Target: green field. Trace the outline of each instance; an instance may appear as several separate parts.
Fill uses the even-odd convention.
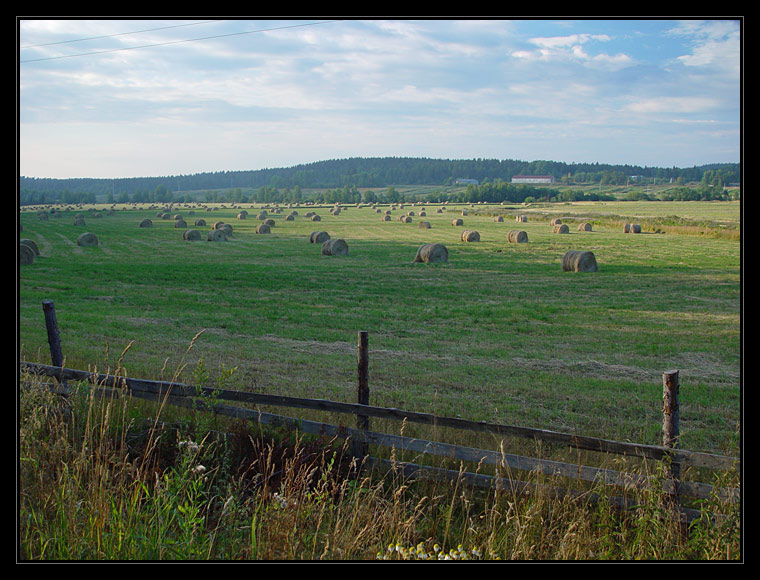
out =
[[[35,241],[41,252],[32,265],[19,266],[18,327],[21,360],[50,363],[41,301],[54,301],[67,367],[107,371],[121,365],[131,377],[194,380],[200,365],[213,377],[226,377],[227,388],[355,402],[357,331],[369,331],[371,404],[658,445],[661,437],[662,372],[680,370],[682,448],[736,455],[740,413],[740,206],[738,202],[600,202],[523,207],[475,206],[425,206],[427,217],[414,216],[411,223],[398,222],[397,215],[422,208],[407,205],[385,223],[371,207],[346,207],[335,217],[325,208],[298,207],[295,221],[284,220],[290,209],[269,216],[277,222],[270,234],[255,234],[257,208],[244,203],[248,219],[236,219],[239,208],[207,208],[197,204],[172,207],[190,223],[204,218],[203,241],[185,242],[171,219],[157,218],[157,208],[117,206],[113,215],[94,217],[92,208],[60,208],[56,217],[40,221],[35,207],[20,212],[21,237]],[[562,272],[559,261],[570,249],[594,251],[600,270],[594,273]],[[317,229],[348,242],[349,256],[324,256],[307,236]],[[450,253],[447,264],[412,263],[419,245],[431,242],[445,243]],[[230,223],[234,235],[223,244],[204,241],[213,221]],[[450,225],[465,207],[464,228],[478,230],[481,241],[469,244],[459,240],[461,228]],[[77,247],[76,238],[84,230],[98,235],[98,247]],[[528,244],[507,244],[508,230],[527,231]],[[548,221],[561,216],[571,232],[554,235]],[[642,234],[623,234],[625,220],[642,223]],[[593,231],[576,231],[581,219],[592,222]],[[323,218],[318,224],[303,217],[311,209]],[[75,213],[85,214],[86,226],[74,226]],[[153,219],[153,228],[137,228],[141,218]],[[517,214],[529,215],[526,223],[515,223]],[[431,229],[419,229],[420,220],[430,221]]]

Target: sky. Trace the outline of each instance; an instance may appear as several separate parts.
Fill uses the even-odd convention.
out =
[[[96,178],[162,176],[286,167],[348,157],[420,157],[442,159],[512,159],[670,167],[740,162],[742,126],[742,20],[584,19],[429,19],[265,20],[51,19],[17,17],[17,147],[19,174],[27,177]]]

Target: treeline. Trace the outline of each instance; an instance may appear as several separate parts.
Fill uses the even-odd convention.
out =
[[[318,162],[286,168],[206,173],[173,176],[106,179],[87,178],[63,179],[19,177],[19,199],[21,204],[68,203],[87,203],[95,199],[101,202],[150,202],[177,201],[179,197],[192,195],[197,198],[197,192],[216,192],[229,198],[232,192],[239,196],[297,196],[302,189],[322,189],[344,193],[347,189],[353,197],[359,189],[415,185],[453,186],[459,178],[476,180],[482,185],[510,182],[514,175],[552,175],[559,185],[586,184],[614,185],[667,182],[684,185],[692,182],[719,188],[740,181],[740,164],[725,164],[686,168],[660,168],[629,165],[573,164],[551,161],[530,161],[483,159],[459,160],[390,157],[386,158],[353,158]]]

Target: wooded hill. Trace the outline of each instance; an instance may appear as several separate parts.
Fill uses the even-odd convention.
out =
[[[596,163],[568,163],[552,161],[530,161],[483,159],[459,160],[390,157],[386,158],[353,158],[323,161],[286,168],[198,173],[191,175],[119,178],[114,179],[86,178],[67,179],[19,177],[19,200],[22,205],[61,202],[128,199],[135,202],[158,190],[168,193],[239,189],[251,191],[263,188],[283,189],[346,188],[380,188],[404,185],[454,185],[458,179],[476,180],[480,183],[510,182],[512,177],[518,175],[552,175],[558,184],[591,183],[618,185],[634,182],[698,183],[720,187],[740,181],[740,164],[718,164],[679,168],[644,167],[632,165],[608,165]]]

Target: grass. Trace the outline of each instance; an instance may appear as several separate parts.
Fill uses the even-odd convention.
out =
[[[608,491],[600,486],[598,501],[547,494],[538,489],[527,498],[507,490],[487,492],[464,486],[461,481],[412,480],[391,471],[383,477],[362,474],[339,442],[264,431],[251,425],[206,423],[210,419],[175,415],[158,405],[152,407],[120,397],[100,397],[82,390],[64,404],[32,377],[23,377],[29,382],[20,399],[20,478],[19,559],[24,560],[178,561],[455,560],[741,560],[738,504],[727,504],[714,497],[703,504],[704,515],[685,527],[675,521],[666,497],[651,490],[625,492],[638,507],[622,512],[613,507]],[[709,513],[724,513],[724,519],[710,522]],[[722,483],[734,485],[735,473]]]
[[[347,208],[338,217],[317,209],[324,220],[317,225],[300,216],[290,223],[280,215],[271,235],[255,235],[256,215],[237,221],[237,209],[196,210],[196,217],[233,224],[234,236],[228,243],[184,242],[170,221],[155,218],[155,209],[118,208],[114,216],[87,219],[86,227],[73,226],[74,209],[42,222],[33,211],[20,213],[21,236],[35,240],[42,252],[33,265],[20,267],[18,324],[21,360],[50,362],[41,304],[47,298],[55,303],[66,367],[119,369],[129,376],[227,383],[229,388],[354,402],[357,330],[369,331],[371,404],[659,445],[663,372],[677,367],[681,373],[681,447],[737,456],[740,413],[740,255],[738,203],[566,204],[527,208],[474,207],[464,225],[481,233],[481,243],[464,244],[450,221],[460,208],[439,214],[428,204],[429,231],[396,221],[382,222],[372,208]],[[507,559],[737,558],[736,537],[719,540],[707,533],[713,548],[665,542],[665,554],[637,539],[633,520],[546,503],[537,512],[546,524],[545,508],[568,517],[524,535],[517,522],[531,521],[529,507],[442,489],[345,479],[330,480],[342,501],[315,505],[314,491],[300,491],[297,514],[277,508],[269,495],[240,495],[231,458],[200,488],[174,449],[155,471],[137,474],[129,466],[156,463],[156,454],[147,448],[136,452],[125,441],[140,414],[125,408],[113,427],[118,435],[102,462],[89,463],[87,436],[66,431],[60,440],[26,436],[21,468],[45,466],[40,471],[22,471],[24,556],[30,558],[162,558],[367,559],[380,555],[399,558],[421,541],[430,555],[436,542],[447,552],[459,544]],[[560,272],[560,258],[567,249],[589,249],[595,252],[601,271],[582,275]],[[307,236],[318,228],[349,241],[349,257],[323,257]],[[445,242],[451,261],[437,266],[411,263],[420,243]],[[592,217],[593,232],[551,235],[549,214],[563,215],[568,223]],[[101,242],[97,248],[78,248],[74,242],[83,229],[97,234]],[[113,529],[113,518],[96,519],[109,511],[131,536],[129,550]],[[509,229],[527,230],[529,244],[506,244]],[[624,221],[643,223],[643,235],[622,234]],[[489,447],[495,442],[474,436],[457,442]],[[473,536],[466,529],[470,520],[484,523]],[[136,227],[144,216],[154,220],[151,230]],[[530,213],[530,222],[514,224],[516,213]],[[82,469],[75,477],[63,478],[62,469]],[[323,522],[305,536],[292,532]],[[98,491],[104,505],[87,506]],[[325,455],[316,472],[326,472],[329,461]],[[496,212],[505,214],[504,224],[491,221]],[[30,425],[44,424],[30,409]],[[359,510],[357,497],[374,499]],[[449,534],[440,529],[439,521],[450,521]],[[156,474],[170,478],[157,487]]]

